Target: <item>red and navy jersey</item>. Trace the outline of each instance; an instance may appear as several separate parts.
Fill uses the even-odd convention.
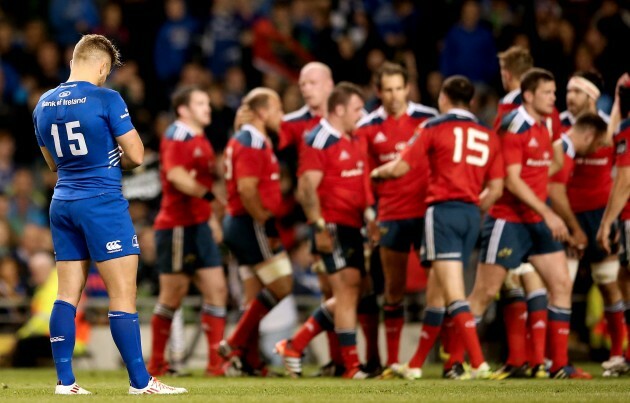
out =
[[[502,121],[507,114],[521,106],[523,102],[522,95],[520,89],[512,91],[504,96],[499,102],[497,111],[497,115],[493,124],[493,127],[496,132],[500,131]],[[561,138],[562,130],[560,115],[555,106],[553,112],[545,119],[545,123],[554,142]]]
[[[621,122],[619,127],[614,136],[616,167],[623,168],[630,167],[630,151],[629,147],[630,143],[630,119],[628,118]],[[630,220],[630,201],[628,201],[621,213],[620,218],[622,220]]]
[[[305,135],[320,122],[321,117],[312,114],[309,108],[306,105],[298,110],[285,115],[281,123],[279,134],[279,140],[278,149],[281,150],[294,145],[298,150],[299,153],[303,147]]]
[[[358,124],[357,135],[365,138],[368,151],[370,170],[397,158],[415,132],[419,124],[430,118],[437,116],[437,110],[420,104],[409,102],[406,113],[397,119],[388,115],[382,106],[362,119]],[[377,199],[379,221],[397,220],[423,217],[426,209],[425,200],[428,176],[428,164],[423,160],[412,172],[400,178],[379,183],[374,186]]]
[[[237,184],[239,179],[250,177],[259,178],[257,187],[263,207],[277,215],[281,206],[282,199],[279,181],[280,175],[279,165],[271,144],[267,137],[252,125],[246,124],[228,142],[224,155],[224,170],[228,199],[227,209],[230,215],[235,216],[248,214],[242,203],[238,190]]]
[[[521,165],[521,178],[532,190],[540,200],[546,201],[548,195],[547,188],[549,180],[548,171],[553,159],[553,150],[551,138],[547,126],[543,122],[537,121],[522,106],[506,115],[502,122],[499,133],[505,165],[506,167],[517,164]],[[509,222],[526,223],[535,223],[543,221],[541,216],[506,189],[501,197],[490,210],[490,215],[495,218],[503,219]]]
[[[444,115],[428,120],[422,124],[408,146],[402,151],[401,156],[411,167],[410,175],[418,165],[424,164],[423,160],[428,159],[430,170],[426,200],[428,205],[448,201],[460,201],[468,203],[478,204],[483,185],[488,180],[503,178],[505,173],[498,136],[490,129],[480,124],[473,114],[464,109],[452,109]]]
[[[322,119],[318,125],[306,136],[304,149],[301,157],[299,170],[300,174],[312,170],[323,172],[323,177],[317,190],[320,203],[321,213],[325,221],[357,228],[363,227],[363,214],[366,207],[372,203],[367,172],[366,150],[364,142],[360,137],[344,135],[332,127],[326,120]]]
[[[211,214],[211,207],[209,202],[201,198],[187,195],[177,190],[173,184],[166,179],[168,172],[175,167],[180,166],[195,176],[196,180],[208,189],[212,189],[215,160],[215,155],[210,143],[203,133],[195,133],[186,125],[180,121],[176,121],[168,127],[161,141],[160,148],[160,176],[162,187],[162,195],[160,209],[154,224],[155,229],[169,229],[178,226],[186,226],[198,224],[207,221]]]
[[[573,212],[577,213],[605,208],[612,188],[612,169],[615,149],[611,146],[601,148],[595,152],[585,156],[567,157],[565,152],[565,163],[560,171],[550,179],[554,182],[567,184],[567,194]],[[576,119],[569,111],[564,111],[560,116],[563,129],[567,130],[572,127]],[[608,115],[601,111],[597,112],[606,122],[610,121]],[[570,158],[571,164],[566,163]]]

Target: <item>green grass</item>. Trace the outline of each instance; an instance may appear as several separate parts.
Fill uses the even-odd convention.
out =
[[[96,402],[111,402],[123,399],[151,399],[185,402],[346,402],[460,401],[473,402],[537,402],[556,401],[613,402],[630,401],[630,377],[611,379],[596,378],[590,381],[517,380],[501,381],[449,381],[440,379],[440,368],[434,364],[425,369],[425,378],[414,382],[399,380],[376,380],[356,381],[310,378],[295,380],[283,378],[254,379],[250,378],[204,378],[198,373],[188,378],[164,378],[166,383],[188,388],[190,394],[182,396],[127,396],[127,381],[125,371],[85,371],[76,373],[81,385],[96,394],[92,396],[53,396],[55,378],[53,369],[40,369],[24,370],[0,369],[0,401],[15,402],[35,402],[40,403],[73,400]],[[581,367],[598,376],[601,372],[597,365],[589,364]]]

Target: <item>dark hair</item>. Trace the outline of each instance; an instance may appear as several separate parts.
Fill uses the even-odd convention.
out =
[[[626,119],[630,111],[630,87],[625,85],[621,85],[618,89],[620,104],[621,119]]]
[[[89,34],[83,36],[75,46],[75,57],[79,59],[86,59],[90,57],[93,52],[105,52],[110,58],[112,67],[122,66],[120,52],[116,47],[109,39],[102,35],[94,34]]]
[[[171,104],[175,112],[175,114],[179,116],[177,112],[180,106],[185,106],[189,105],[192,93],[198,91],[205,92],[201,87],[193,85],[189,86],[184,86],[179,88],[175,90],[171,97]]]
[[[607,123],[596,113],[591,112],[587,112],[578,116],[578,117],[573,127],[577,130],[583,131],[584,130],[592,129],[595,131],[596,137],[603,135],[607,132]]]
[[[580,77],[585,79],[589,81],[597,87],[600,92],[602,92],[604,87],[604,83],[603,78],[598,72],[592,71],[579,71],[575,73],[574,72],[573,77]]]
[[[402,66],[398,64],[387,61],[382,64],[382,66],[374,73],[374,81],[379,91],[381,90],[382,86],[382,80],[383,76],[391,76],[398,75],[402,76],[405,86],[408,82],[408,78],[409,78],[407,70]]]
[[[525,72],[521,78],[521,93],[523,94],[528,91],[534,93],[540,84],[541,82],[556,81],[553,75],[550,71],[540,68],[532,68]]]
[[[364,100],[364,96],[362,90],[355,84],[348,82],[343,81],[339,83],[335,86],[328,99],[327,104],[327,108],[329,113],[333,112],[337,106],[341,105],[346,106],[348,103],[352,95],[356,95],[362,100]]]
[[[533,67],[533,58],[528,49],[520,46],[513,46],[502,52],[499,52],[497,56],[503,64],[503,68],[511,73],[515,76],[518,77],[522,76],[525,72]]]
[[[443,82],[441,90],[449,99],[453,105],[462,105],[469,106],[475,92],[475,88],[470,80],[464,76],[460,75],[455,75],[450,77],[449,77]]]

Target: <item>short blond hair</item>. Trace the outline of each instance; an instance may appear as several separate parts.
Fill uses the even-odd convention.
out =
[[[253,89],[243,98],[242,103],[248,106],[252,110],[257,110],[267,108],[268,104],[270,98],[275,98],[280,100],[280,98],[276,91],[266,87],[258,87]]]
[[[86,61],[99,56],[99,53],[108,55],[111,61],[111,66],[116,67],[122,65],[120,53],[116,47],[109,39],[102,35],[94,34],[89,34],[83,36],[75,46],[73,54],[73,59]]]
[[[513,46],[506,50],[498,53],[498,57],[501,63],[503,68],[511,73],[516,77],[520,77],[527,71],[533,67],[534,61],[529,50],[520,46]]]

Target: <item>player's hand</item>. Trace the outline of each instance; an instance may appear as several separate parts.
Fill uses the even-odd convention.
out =
[[[250,123],[254,117],[252,110],[248,106],[243,104],[238,108],[235,116],[234,127],[235,130],[238,131],[242,125]]]
[[[374,182],[379,182],[384,180],[385,179],[378,175],[380,175],[379,168],[375,168],[370,172],[370,176],[371,180],[376,181]]]
[[[317,252],[323,253],[325,254],[329,254],[333,252],[333,244],[332,237],[327,229],[320,232],[315,232],[315,244]]]
[[[581,256],[588,245],[588,239],[584,231],[580,228],[575,228],[572,232],[570,239],[571,246],[575,248]]]
[[[611,224],[602,221],[600,227],[596,236],[597,241],[601,248],[607,252],[608,254],[612,254],[611,245]],[[615,239],[619,236],[616,234]]]
[[[368,221],[366,226],[368,234],[368,238],[370,241],[371,246],[373,246],[377,245],[380,241],[380,235],[381,237],[380,229],[377,222],[374,220],[370,221]]]
[[[211,229],[213,238],[216,244],[218,245],[222,243],[223,241],[223,230],[221,225],[215,218],[209,220],[209,225]]]
[[[566,242],[569,238],[569,232],[567,227],[563,220],[559,216],[550,210],[543,218],[546,224],[551,231],[552,235],[554,239],[560,242]]]

